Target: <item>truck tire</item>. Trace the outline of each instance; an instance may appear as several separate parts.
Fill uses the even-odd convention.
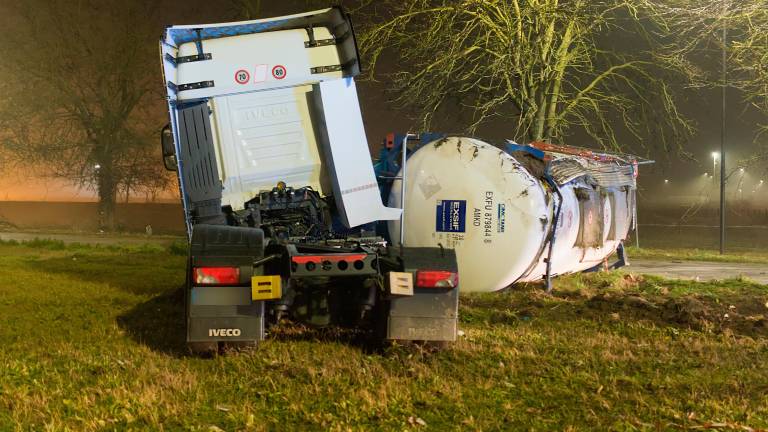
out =
[[[188,342],[187,346],[189,350],[193,355],[204,356],[211,356],[218,353],[218,342]]]
[[[244,341],[224,342],[224,350],[244,351],[257,348],[259,344],[257,340],[252,340],[248,341]]]

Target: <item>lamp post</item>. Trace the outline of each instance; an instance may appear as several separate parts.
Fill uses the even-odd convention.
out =
[[[720,165],[720,255],[725,253],[726,232],[725,229],[725,207],[726,203],[725,194],[725,183],[726,179],[725,162],[726,118],[726,98],[727,76],[727,21],[726,17],[727,13],[727,2],[723,1],[723,5],[722,52],[722,110],[721,114],[722,118],[721,132]]]
[[[717,161],[719,154],[718,152],[712,152],[713,164],[713,176],[712,174],[713,181],[712,179],[713,184],[714,184],[716,176],[716,167]]]

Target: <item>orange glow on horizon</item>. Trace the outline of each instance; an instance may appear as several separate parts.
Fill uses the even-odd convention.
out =
[[[0,201],[50,201],[73,202],[94,202],[98,200],[95,191],[87,189],[80,189],[62,180],[27,175],[18,170],[13,172],[7,172],[0,176]],[[170,190],[158,195],[157,202],[177,201],[175,191]],[[131,197],[131,202],[145,202],[144,194],[136,194]],[[118,202],[124,202],[124,196],[118,196]]]

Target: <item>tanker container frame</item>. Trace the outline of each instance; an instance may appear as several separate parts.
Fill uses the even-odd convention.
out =
[[[401,218],[402,210],[383,206],[369,153],[353,76],[360,74],[360,62],[351,20],[339,7],[275,18],[231,23],[167,27],[159,45],[170,118],[160,137],[165,168],[177,172],[189,243],[185,290],[186,343],[193,352],[214,352],[224,347],[256,346],[283,318],[318,326],[339,325],[365,330],[377,340],[425,341],[442,344],[456,340],[459,290],[455,251],[438,245],[427,247],[393,246],[375,232],[376,223]]]
[[[462,292],[489,292],[502,290],[519,283],[544,280],[550,292],[552,277],[571,273],[613,269],[629,264],[623,244],[636,222],[636,182],[639,166],[654,162],[633,155],[603,152],[584,148],[537,142],[521,145],[509,140],[491,143],[476,138],[442,133],[428,132],[419,134],[387,134],[375,166],[379,178],[383,180],[382,198],[392,206],[403,206],[409,209],[404,218],[407,229],[403,238],[409,246],[427,246],[440,243],[455,249],[463,281]],[[389,231],[396,233],[401,229],[401,220],[389,221]],[[608,260],[615,252],[619,258],[611,265]],[[408,163],[402,170],[404,149]],[[408,180],[404,187],[400,180],[404,175]]]

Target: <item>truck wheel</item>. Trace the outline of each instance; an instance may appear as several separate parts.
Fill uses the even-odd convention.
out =
[[[255,349],[258,345],[258,341],[254,340],[249,341],[244,341],[226,342],[224,345],[224,349],[226,350],[245,351],[243,350]]]
[[[451,348],[452,343],[445,341],[419,341],[419,345],[425,350],[432,352],[440,352]]]
[[[195,355],[204,356],[211,356],[218,353],[218,342],[189,342],[187,345],[190,352]]]

